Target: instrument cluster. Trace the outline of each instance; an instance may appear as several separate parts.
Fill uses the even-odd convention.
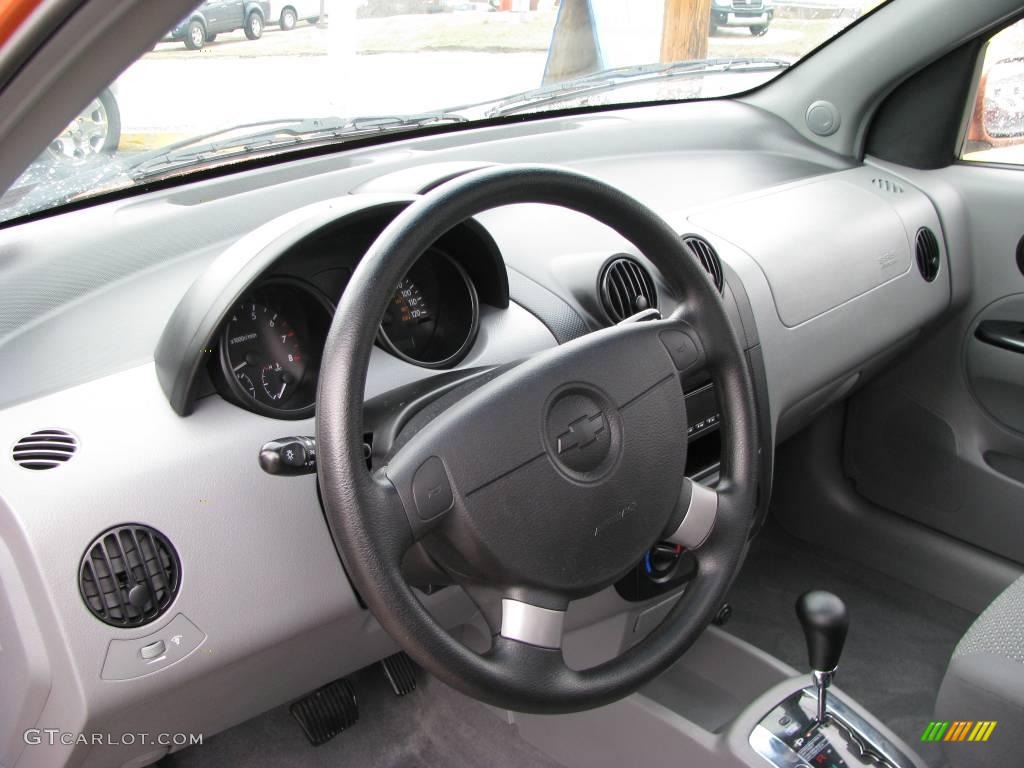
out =
[[[223,322],[219,346],[220,367],[219,384],[229,398],[251,411],[279,418],[305,418],[313,414],[323,349],[336,306],[314,285],[291,277],[271,277],[251,288],[234,306]],[[451,368],[463,359],[475,341],[479,323],[479,300],[473,281],[459,263],[436,247],[425,253],[397,286],[386,310],[378,335],[378,345],[410,364],[437,369]]]

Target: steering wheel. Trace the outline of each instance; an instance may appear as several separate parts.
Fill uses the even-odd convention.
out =
[[[409,205],[379,236],[355,270],[336,311],[324,351],[317,406],[318,475],[330,530],[351,578],[377,620],[415,661],[441,680],[472,697],[503,708],[536,713],[565,713],[598,706],[625,696],[668,668],[696,639],[719,608],[742,561],[754,514],[758,447],[753,383],[746,359],[715,286],[672,228],[647,207],[612,186],[578,173],[540,165],[486,168],[447,182]],[[452,227],[490,208],[519,203],[553,204],[585,214],[621,233],[656,265],[681,301],[671,318],[616,325],[541,353],[489,381],[434,418],[387,459],[387,465],[370,473],[363,454],[363,402],[368,363],[378,328],[395,287],[424,251]],[[664,620],[641,642],[605,664],[579,671],[567,667],[560,648],[568,602],[596,593],[624,577],[657,541],[672,540],[695,553],[698,574]],[[402,575],[402,560],[417,542],[450,577],[472,595],[500,598],[501,611],[489,617],[494,640],[488,652],[477,653],[456,640],[430,616]],[[720,478],[715,490],[684,478],[687,421],[681,379],[699,370],[709,372],[718,389],[723,447]]]

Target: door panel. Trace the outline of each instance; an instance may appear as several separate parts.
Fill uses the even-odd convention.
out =
[[[998,300],[979,314],[967,342],[967,375],[972,392],[991,417],[1009,429],[1024,436],[1024,294],[1018,294]]]
[[[223,2],[224,9],[223,14],[227,23],[226,25],[227,29],[232,30],[241,28],[244,23],[245,6],[241,0],[235,0],[233,1],[227,1]]]
[[[218,0],[215,0],[201,4],[200,8],[206,20],[207,33],[214,33],[221,31],[222,3]]]
[[[241,0],[216,0],[210,4],[216,16],[216,21],[214,28],[216,32],[229,32],[241,27],[243,20],[243,6]]]
[[[852,398],[847,413],[844,465],[860,494],[882,506],[996,554],[1024,564],[1024,354],[992,342],[995,337],[1012,335],[1015,326],[1024,327],[1024,276],[1017,262],[1018,244],[1024,234],[1024,170],[962,163],[936,172],[906,172],[907,179],[929,192],[934,200],[947,199],[949,190],[955,191],[965,210],[968,248],[950,248],[949,259],[957,261],[952,275],[962,275],[953,293],[962,297],[953,316],[941,327],[927,332],[902,363]],[[945,225],[957,217],[944,215],[943,204],[937,205]]]

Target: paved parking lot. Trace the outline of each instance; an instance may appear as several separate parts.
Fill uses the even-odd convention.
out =
[[[181,42],[161,42],[117,80],[117,97],[122,115],[122,149],[135,150],[241,123],[272,119],[334,115],[382,115],[432,110],[526,90],[541,84],[555,14],[549,13],[525,14],[441,14],[358,20],[345,29],[323,29],[304,24],[288,32],[270,26],[259,41],[248,41],[241,31],[222,35],[199,51],[188,51]],[[723,29],[708,42],[710,56],[773,55],[806,48],[817,38],[827,36],[835,22],[776,20],[765,36],[754,38],[744,29]]]
[[[269,119],[333,115],[382,115],[423,111],[482,100],[497,94],[511,93],[540,85],[546,57],[544,53],[487,53],[463,51],[356,55],[332,66],[326,57],[277,57],[231,58],[190,62],[175,61],[173,67],[160,60],[142,60],[118,81],[118,95],[125,143],[152,133],[200,133],[228,125]]]

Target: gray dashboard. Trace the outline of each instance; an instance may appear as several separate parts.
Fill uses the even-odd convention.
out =
[[[313,434],[312,420],[286,422],[249,412],[216,395],[198,399],[187,417],[172,407],[153,358],[160,337],[183,297],[203,274],[237,263],[240,276],[252,256],[315,211],[357,209],[378,199],[412,195],[456,164],[554,162],[601,177],[653,207],[681,233],[700,233],[716,247],[726,270],[725,300],[738,329],[763,361],[772,440],[792,434],[828,404],[846,396],[950,306],[958,254],[943,249],[938,278],[926,282],[915,265],[914,238],[921,226],[934,230],[942,243],[959,241],[923,190],[873,165],[850,166],[808,145],[785,125],[754,108],[737,103],[709,102],[558,118],[418,139],[269,167],[87,208],[0,231],[0,365],[18,373],[0,393],[0,430],[8,445],[36,429],[62,427],[78,437],[80,449],[67,464],[52,472],[29,472],[6,459],[0,462],[0,633],[0,679],[16,681],[8,704],[0,704],[0,765],[118,765],[157,758],[163,748],[60,745],[45,754],[21,749],[25,723],[96,732],[218,731],[386,655],[395,648],[350,588],[326,528],[312,477],[269,477],[256,464],[259,445],[286,434]],[[496,244],[509,272],[510,304],[484,309],[478,339],[460,369],[512,362],[605,322],[593,297],[600,266],[614,253],[642,255],[606,228],[570,212],[538,206],[517,206],[489,212],[477,218]],[[82,551],[99,532],[123,521],[152,525],[172,539],[182,559],[183,586],[171,610],[154,625],[118,630],[100,623],[86,611],[76,585]],[[135,678],[112,680],[101,673],[114,643],[145,644],[181,615],[198,632],[195,651]],[[432,373],[376,349],[366,392],[371,396]],[[423,597],[449,627],[467,623],[475,608],[454,589]],[[256,270],[237,278],[236,291],[256,277]],[[628,610],[605,595],[606,610]]]

